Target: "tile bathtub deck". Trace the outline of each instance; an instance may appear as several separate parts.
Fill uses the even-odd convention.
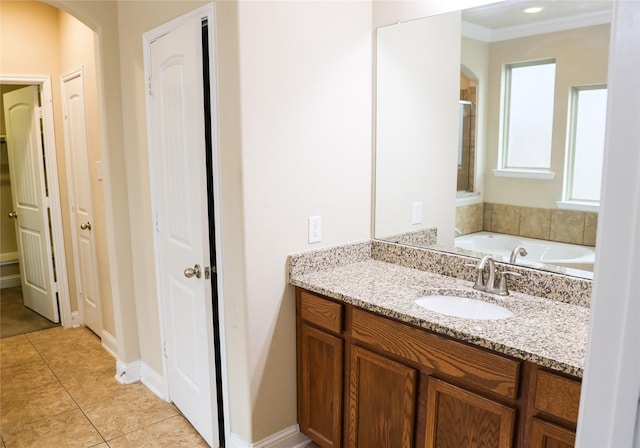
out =
[[[101,346],[100,340],[90,331],[84,328],[68,329],[58,327],[51,329],[0,339],[0,448],[53,446],[68,447],[204,447],[208,446],[175,407],[159,398],[140,383],[122,385],[114,379],[114,360]]]

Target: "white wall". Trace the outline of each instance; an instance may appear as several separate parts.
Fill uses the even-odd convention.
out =
[[[291,253],[370,238],[371,132],[371,3],[356,1],[326,2],[303,1],[299,2],[242,2],[238,3],[240,90],[241,95],[242,185],[244,196],[244,223],[236,223],[244,227],[246,270],[246,317],[251,397],[251,432],[240,434],[244,440],[257,440],[296,423],[295,316],[293,288],[287,285],[286,258]],[[307,217],[322,215],[322,243],[307,244]]]
[[[458,145],[460,73],[460,13],[456,12],[379,28],[377,32],[376,113],[376,180],[375,235],[380,237],[408,231],[434,227],[438,228],[438,244],[453,245]],[[412,225],[412,202],[421,202],[423,209],[422,224]]]

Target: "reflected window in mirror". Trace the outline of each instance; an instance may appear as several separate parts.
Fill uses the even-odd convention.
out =
[[[590,206],[594,207],[593,211],[597,210],[600,199],[602,168],[605,138],[607,91],[606,85],[572,87],[571,89],[568,128],[567,133],[568,137],[566,153],[565,180],[563,203],[558,204],[561,208],[574,206],[588,211]]]
[[[504,100],[502,113],[501,169],[532,170],[549,170],[551,163],[551,147],[552,139],[556,65],[554,59],[521,63],[505,64],[503,76],[503,96]]]

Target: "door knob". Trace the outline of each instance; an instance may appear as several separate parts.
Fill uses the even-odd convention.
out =
[[[201,268],[199,264],[195,264],[193,268],[185,268],[184,273],[185,277],[190,278],[194,276],[199,279],[200,277],[201,279]]]
[[[12,219],[17,219],[18,216],[16,212],[13,211],[8,213],[8,217]]]
[[[91,230],[92,227],[90,222],[86,222],[88,223],[81,224],[80,227],[83,230]]]

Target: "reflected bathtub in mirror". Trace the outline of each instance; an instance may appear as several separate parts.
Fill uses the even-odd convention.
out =
[[[556,272],[592,279],[595,260],[595,248],[591,247],[523,237],[482,231],[457,237],[455,241],[455,247],[461,252],[466,254],[480,257],[484,255],[491,255],[496,261],[509,262],[511,254],[516,247],[520,246],[526,250],[527,256],[517,256],[516,264],[529,267],[542,268]]]

